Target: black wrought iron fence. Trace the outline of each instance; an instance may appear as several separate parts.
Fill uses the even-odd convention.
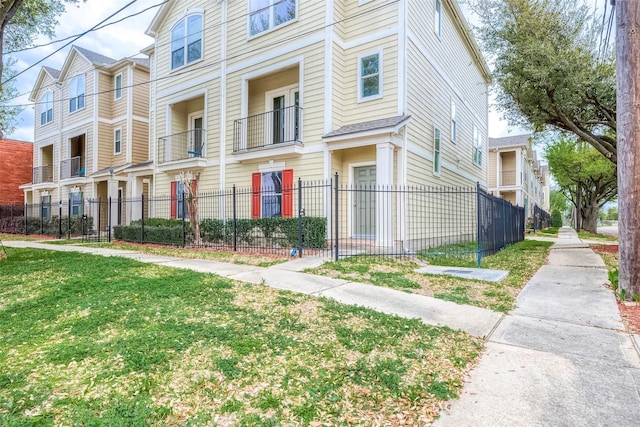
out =
[[[534,231],[541,230],[549,227],[551,222],[551,218],[550,214],[536,204],[534,205],[533,226]]]
[[[354,256],[402,256],[426,258],[435,263],[442,256],[464,257],[476,261],[524,238],[524,209],[487,193],[478,186],[472,187],[366,186],[342,185],[337,174],[331,181],[305,182],[299,179],[291,184],[280,184],[259,188],[232,187],[221,191],[201,192],[191,201],[183,194],[125,199],[88,199],[77,205],[67,202],[54,205],[24,205],[22,212],[0,209],[0,231],[17,233],[80,236],[87,240],[104,241],[118,240],[220,250],[303,256],[320,256],[333,259]],[[198,217],[191,215],[196,208]]]

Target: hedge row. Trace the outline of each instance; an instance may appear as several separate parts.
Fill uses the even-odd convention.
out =
[[[251,245],[262,239],[264,246],[275,247],[296,247],[298,243],[298,218],[260,218],[256,219],[242,219],[236,220],[236,238],[238,243]],[[141,220],[134,221],[128,226],[114,226],[114,239],[136,242],[182,245],[185,240],[188,244],[194,240],[190,224],[185,222],[186,239],[183,239],[183,224],[181,220],[154,218],[144,220],[144,236],[141,236]],[[200,223],[200,233],[203,243],[218,244],[232,244],[234,235],[233,220],[204,219]],[[326,218],[314,217],[302,217],[303,242],[304,248],[325,248],[327,225]]]
[[[25,225],[25,217],[4,218],[0,219],[0,232],[12,234],[38,234],[55,236],[59,235],[60,225],[58,216],[52,216],[48,218],[38,218],[30,217],[26,219],[26,228]],[[77,235],[83,234],[83,217],[80,215],[72,215],[71,217],[65,216],[62,217],[62,233],[66,234],[69,228],[72,234]],[[88,216],[84,231],[87,233],[93,229],[93,218]]]

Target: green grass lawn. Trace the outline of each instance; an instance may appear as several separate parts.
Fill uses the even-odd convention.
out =
[[[180,248],[160,245],[119,242],[108,243],[104,242],[100,243],[84,243],[83,246],[128,250],[158,255],[192,259],[203,259],[236,264],[253,265],[261,267],[267,267],[288,261],[290,258],[285,255],[261,253],[226,252],[213,250],[205,248]]]
[[[85,254],[10,248],[8,257],[0,260],[0,426],[50,425],[111,426],[220,425],[374,425],[427,425],[462,387],[463,378],[481,350],[482,343],[465,334],[338,303],[227,280],[214,275],[147,264],[116,257],[100,257]]]
[[[435,265],[445,265],[465,267],[477,267],[477,262],[470,259],[442,256],[425,255],[417,261],[370,257],[353,257],[325,264],[317,268],[307,270],[308,273],[323,275],[389,287],[451,301],[458,303],[478,306],[506,313],[513,308],[517,295],[539,268],[544,265],[552,242],[526,240],[510,246],[494,255],[482,258],[481,268],[497,269],[510,271],[508,277],[499,283],[436,275],[425,275],[413,271],[421,266],[419,262],[423,261]]]
[[[618,240],[618,238],[617,237],[598,233],[596,234],[587,231],[581,230],[583,231],[578,232],[578,237],[581,239],[600,241],[610,242],[614,242]]]

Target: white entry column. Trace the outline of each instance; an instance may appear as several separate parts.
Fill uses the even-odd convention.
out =
[[[394,148],[392,144],[387,142],[376,144],[376,184],[378,188],[376,200],[376,246],[393,247],[393,208],[392,203],[393,199],[392,195],[393,177],[393,158]]]

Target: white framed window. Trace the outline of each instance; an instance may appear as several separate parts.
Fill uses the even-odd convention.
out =
[[[434,127],[434,138],[433,161],[433,171],[434,175],[440,175],[441,165],[441,136],[440,129]]]
[[[83,193],[80,191],[75,191],[70,193],[70,195],[71,215],[80,215],[84,212],[82,212],[83,204],[82,205],[83,197]]]
[[[451,123],[451,130],[450,128],[451,140],[456,143],[457,137],[457,128],[456,109],[456,105],[454,101],[451,101],[450,109]]]
[[[69,87],[69,112],[74,112],[78,110],[83,109],[85,105],[85,79],[84,75],[78,75],[71,80]]]
[[[52,122],[53,118],[53,94],[50,90],[42,96],[40,103],[41,113],[41,125],[43,125]]]
[[[265,129],[265,142],[268,144],[275,144],[294,141],[301,141],[301,124],[302,126],[300,103],[300,94],[298,84],[292,85],[266,92],[265,95],[265,113],[268,113]]]
[[[121,152],[122,134],[122,130],[119,128],[114,130],[114,154],[120,154]]]
[[[473,163],[479,166],[482,166],[483,149],[483,145],[482,136],[481,136],[478,128],[474,124],[473,129]]]
[[[203,47],[202,43],[203,23],[203,15],[198,13],[186,16],[175,24],[171,31],[171,68],[172,70],[202,59]]]
[[[381,98],[382,96],[382,51],[358,56],[358,102]]]
[[[118,100],[122,98],[122,88],[123,78],[122,73],[120,73],[115,76],[114,83],[114,96],[115,100]]]
[[[279,27],[296,20],[298,13],[298,0],[249,0],[249,15],[248,19],[249,35],[251,37],[259,34]]]
[[[434,32],[438,35],[436,36],[440,37],[442,33],[442,5],[441,0],[435,0],[434,17]]]

